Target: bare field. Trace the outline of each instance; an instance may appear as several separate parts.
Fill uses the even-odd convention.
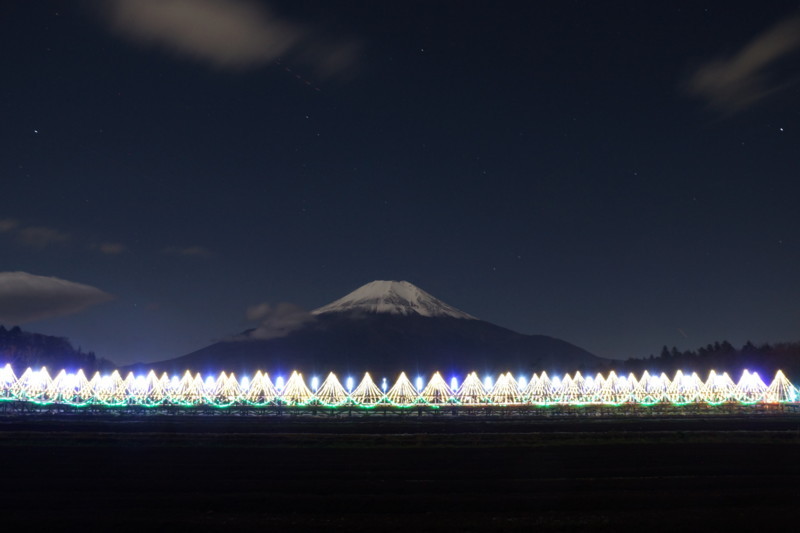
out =
[[[436,419],[405,420],[229,417],[64,418],[14,417],[0,419],[0,452],[3,456],[0,511],[5,526],[59,528],[70,525],[107,530],[160,530],[170,526],[200,530],[233,530],[239,528],[356,531],[450,530],[455,531],[608,531],[624,529],[683,530],[759,527],[794,523],[800,484],[800,416],[739,418],[558,420]]]

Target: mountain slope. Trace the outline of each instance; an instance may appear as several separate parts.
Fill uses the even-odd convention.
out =
[[[224,370],[249,373],[261,369],[274,373],[286,373],[296,369],[307,374],[323,375],[328,372],[360,374],[366,371],[378,376],[395,377],[400,371],[429,375],[438,370],[462,374],[474,370],[481,372],[519,371],[528,372],[538,371],[563,372],[596,367],[602,360],[580,348],[558,339],[541,335],[522,335],[484,321],[380,314],[355,316],[336,314],[318,316],[316,321],[284,337],[265,340],[244,340],[220,342],[179,358],[150,366],[160,371],[181,372],[187,370],[216,373]]]
[[[139,367],[171,372],[197,371],[207,373],[226,371],[249,374],[259,369],[278,375],[297,369],[307,375],[323,375],[331,370],[341,374],[362,375],[366,370],[378,377],[395,377],[401,370],[411,374],[429,375],[436,371],[462,375],[470,371],[493,373],[509,371],[527,373],[545,370],[558,373],[597,369],[606,361],[565,341],[542,335],[524,335],[472,317],[436,299],[407,282],[373,282],[343,298],[313,311],[313,320],[280,338],[263,339],[249,338],[246,332],[235,340],[220,342],[179,358]]]

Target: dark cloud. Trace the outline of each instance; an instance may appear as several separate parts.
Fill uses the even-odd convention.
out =
[[[213,254],[206,248],[201,246],[192,246],[184,247],[170,246],[163,249],[164,254],[189,257],[209,257]]]
[[[0,272],[0,323],[17,325],[80,312],[91,306],[110,301],[113,296],[97,288],[52,277],[39,276],[23,272]]]
[[[315,320],[314,316],[304,309],[294,304],[284,302],[274,305],[263,303],[249,307],[246,312],[247,321],[259,322],[258,326],[245,337],[238,338],[238,340],[250,340],[257,339],[262,340],[283,337],[309,323]]]
[[[334,76],[349,70],[355,63],[359,46],[353,41],[335,42],[309,27],[278,17],[263,5],[247,0],[105,0],[96,4],[113,31],[129,39],[146,45],[159,46],[180,55],[197,59],[219,68],[234,69],[259,66],[283,57],[290,56],[313,68],[319,75]]]
[[[794,17],[777,24],[756,37],[734,55],[704,64],[694,72],[687,83],[686,88],[690,93],[705,99],[715,108],[725,113],[734,113],[744,109],[791,83],[776,81],[770,77],[766,71],[769,67],[800,48],[800,17]]]

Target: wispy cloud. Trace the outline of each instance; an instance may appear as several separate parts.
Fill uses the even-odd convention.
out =
[[[315,320],[313,315],[301,307],[291,303],[283,303],[274,304],[262,303],[249,307],[246,312],[247,321],[258,322],[258,326],[247,335],[239,337],[235,340],[263,340],[284,337],[290,333]]]
[[[114,296],[94,287],[57,278],[34,275],[24,272],[0,272],[0,323],[17,325],[80,312],[92,306],[112,300]]]
[[[47,226],[29,226],[16,219],[0,219],[0,234],[6,234],[15,239],[18,243],[32,248],[43,249],[57,245],[71,245],[88,248],[106,255],[115,255],[130,251],[126,245],[116,242],[107,242],[95,243],[87,242],[85,236],[77,235]]]
[[[200,246],[189,246],[185,247],[169,246],[163,249],[163,252],[168,255],[191,257],[209,257],[213,254],[207,248]]]
[[[686,84],[686,88],[690,93],[707,100],[711,106],[724,113],[731,114],[742,110],[796,81],[776,80],[766,70],[800,48],[800,17],[794,16],[773,26],[756,37],[735,54],[709,62],[696,69]]]
[[[57,229],[40,226],[33,226],[20,228],[16,230],[18,240],[23,244],[36,248],[43,248],[54,245],[63,245],[70,241],[70,235]]]
[[[0,219],[0,233],[4,233],[9,232],[16,229],[19,225],[19,221],[12,219]]]
[[[314,69],[318,75],[331,76],[338,75],[353,67],[360,47],[352,40],[333,40],[316,29],[277,16],[262,3],[245,0],[104,0],[96,3],[110,28],[123,37],[142,44],[161,47],[182,56],[196,59],[219,68],[236,69],[259,66],[283,57],[290,56]]]
[[[90,246],[91,248],[96,250],[106,255],[117,255],[125,253],[129,251],[128,247],[120,243],[101,243]]]
[[[15,238],[19,243],[30,247],[42,249],[54,245],[62,245],[67,243],[71,240],[71,236],[67,233],[50,227],[40,226],[25,226],[19,220],[13,219],[2,219],[0,222],[0,233],[7,234]]]

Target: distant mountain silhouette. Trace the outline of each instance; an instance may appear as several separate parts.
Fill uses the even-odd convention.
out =
[[[396,377],[401,371],[428,376],[436,371],[461,375],[472,370],[482,373],[550,371],[559,373],[598,369],[607,361],[565,341],[542,335],[524,335],[478,319],[442,302],[407,282],[378,281],[365,285],[342,299],[317,309],[293,330],[274,338],[259,338],[259,329],[247,331],[235,339],[219,342],[176,359],[133,366],[137,370],[154,369],[159,372],[181,373],[187,370],[214,374],[224,371],[248,374],[260,369],[275,375],[297,370],[305,374],[323,375],[330,371],[355,375],[368,371],[374,376]]]
[[[113,363],[104,359],[98,359],[93,352],[84,352],[79,349],[75,349],[66,338],[23,331],[17,325],[8,330],[0,324],[0,367],[10,363],[16,373],[24,371],[27,367],[38,368],[45,366],[50,370],[69,369],[75,371],[82,368],[87,374],[99,370],[108,370],[114,367]]]

